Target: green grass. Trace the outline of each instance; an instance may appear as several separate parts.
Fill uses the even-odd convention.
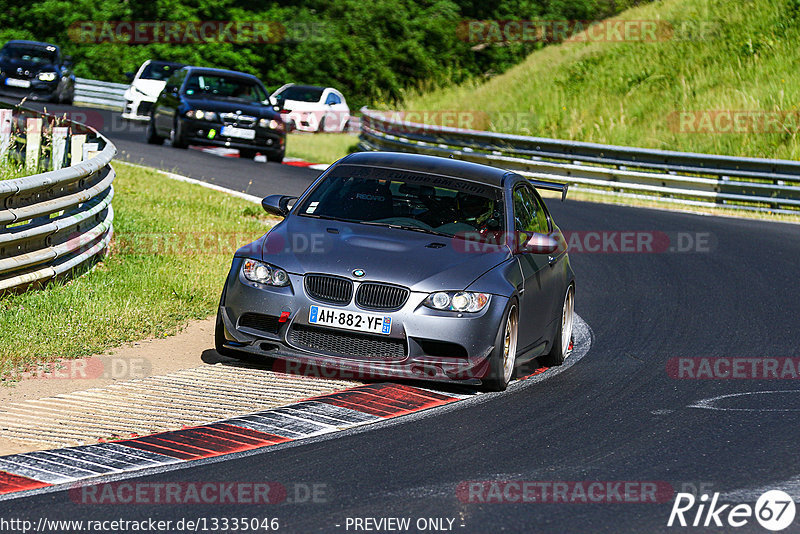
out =
[[[332,163],[354,151],[358,143],[358,134],[333,133],[321,134],[308,134],[296,133],[288,135],[287,144],[287,157],[299,158],[314,163]]]
[[[0,162],[0,180],[9,180],[26,176],[31,173],[26,172],[22,163],[12,160],[7,158]]]
[[[800,70],[796,44],[800,41],[800,0],[663,0],[624,12],[619,18],[668,21],[678,30],[673,38],[655,42],[618,42],[564,43],[537,51],[516,67],[483,83],[472,83],[421,94],[407,94],[403,105],[406,110],[450,110],[486,112],[487,118],[479,128],[499,131],[574,140],[709,153],[793,159],[800,157],[800,143],[797,138],[800,97]],[[736,110],[789,114],[776,133],[689,133],[680,131],[675,111]]]
[[[216,308],[224,279],[236,249],[261,235],[268,229],[262,211],[244,200],[198,186],[169,180],[156,171],[115,163],[115,233],[111,253],[91,271],[68,282],[52,283],[41,289],[0,297],[0,363],[6,372],[39,362],[93,355],[127,342],[150,337],[163,337],[176,332],[191,320],[209,317]]]

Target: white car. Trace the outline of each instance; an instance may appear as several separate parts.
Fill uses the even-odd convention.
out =
[[[271,96],[271,100],[274,105],[280,106],[282,118],[289,128],[310,132],[343,132],[347,130],[350,116],[350,110],[342,93],[331,87],[290,84],[278,88]]]
[[[164,88],[167,80],[175,70],[182,68],[183,64],[171,62],[154,60],[147,60],[141,66],[136,73],[129,72],[125,74],[131,80],[131,84],[123,95],[126,101],[124,110],[122,114],[122,119],[141,121],[149,121],[153,105],[159,95]]]

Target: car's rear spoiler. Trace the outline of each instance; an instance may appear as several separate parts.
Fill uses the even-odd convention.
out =
[[[557,191],[561,191],[561,198],[562,202],[565,201],[567,195],[569,184],[565,183],[554,182],[538,180],[528,180],[532,185],[538,189]]]

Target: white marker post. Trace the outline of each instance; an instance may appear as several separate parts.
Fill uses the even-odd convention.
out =
[[[82,161],[86,161],[90,159],[99,153],[99,143],[85,143],[83,147],[83,157]]]
[[[52,134],[52,155],[51,162],[52,170],[58,170],[63,167],[65,160],[67,139],[69,132],[69,127],[54,127]]]
[[[0,109],[0,162],[4,159],[11,145],[12,115],[12,110],[8,109]]]
[[[83,147],[85,143],[86,137],[85,133],[71,136],[70,166],[75,165],[83,161]]]
[[[26,157],[26,170],[33,173],[37,172],[39,161],[41,145],[42,125],[42,118],[28,118],[26,121],[26,147],[25,151]]]

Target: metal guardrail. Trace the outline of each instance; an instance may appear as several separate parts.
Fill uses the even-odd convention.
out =
[[[559,179],[572,184],[581,190],[595,193],[651,199],[658,201],[691,205],[718,206],[746,210],[796,214],[800,212],[800,161],[748,158],[638,148],[523,136],[422,124],[403,121],[399,112],[382,112],[362,108],[361,149],[408,152],[445,156],[453,155],[460,159],[508,169],[533,179]]]
[[[130,85],[80,78],[76,78],[75,91],[73,102],[75,105],[79,105],[108,109],[115,111],[124,111],[125,101],[123,94]]]
[[[116,153],[114,145],[95,130],[79,123],[61,121],[60,127],[68,126],[73,132],[89,132],[74,135],[83,146],[85,136],[92,147],[96,142],[98,151],[89,153],[88,159],[83,159],[84,150],[72,150],[69,167],[15,179],[0,180],[0,291],[24,286],[59,276],[91,260],[106,250],[113,233],[113,210],[111,203],[114,193],[112,185],[115,175],[110,163]],[[42,118],[46,129],[57,118],[28,110],[16,109],[13,113],[12,126],[33,117]],[[13,142],[6,156],[14,156],[27,149],[26,142]],[[12,139],[21,137],[26,129],[17,127]]]

